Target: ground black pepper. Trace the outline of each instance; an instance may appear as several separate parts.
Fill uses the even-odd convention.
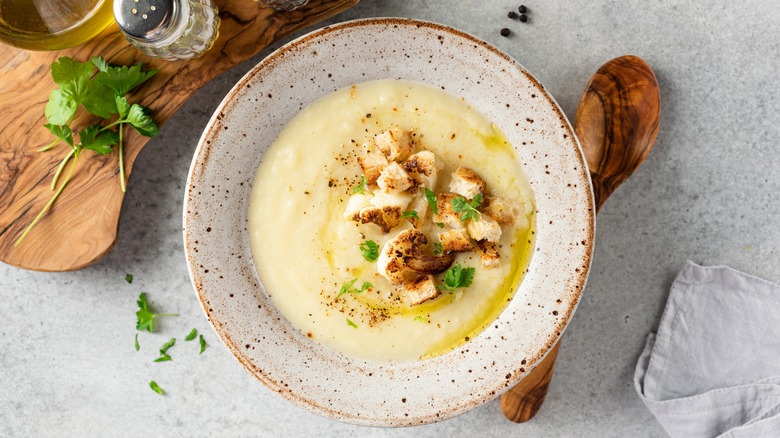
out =
[[[500,32],[501,36],[506,37],[508,37],[511,33],[511,31],[507,28],[502,28]]]

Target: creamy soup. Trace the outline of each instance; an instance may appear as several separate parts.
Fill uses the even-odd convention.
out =
[[[462,99],[427,85],[404,81],[385,80],[363,83],[331,93],[301,111],[282,131],[264,157],[253,186],[248,215],[250,239],[255,264],[266,290],[282,314],[303,334],[351,357],[381,361],[412,361],[448,352],[478,334],[496,318],[512,298],[529,261],[533,244],[533,195],[513,149],[497,127]],[[356,192],[370,191],[357,158],[373,151],[374,137],[392,128],[407,131],[417,151],[433,152],[440,166],[433,193],[446,193],[457,168],[466,167],[482,177],[490,195],[518,206],[513,224],[502,225],[500,239],[494,244],[501,262],[486,269],[477,251],[455,253],[452,266],[474,270],[471,283],[412,306],[398,298],[404,289],[381,274],[376,262],[365,259],[369,240],[380,250],[401,232],[413,228],[411,217],[386,233],[375,224],[345,219],[345,209]],[[436,234],[444,229],[444,224],[434,222],[432,212],[420,212],[427,220],[417,224],[430,240],[424,250],[430,255],[442,251]],[[446,272],[431,277],[441,290]]]

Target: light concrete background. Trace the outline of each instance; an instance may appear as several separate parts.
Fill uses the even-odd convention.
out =
[[[598,217],[596,249],[588,287],[563,341],[550,393],[540,413],[530,422],[520,426],[504,420],[496,400],[441,424],[394,430],[357,427],[323,419],[289,403],[254,380],[217,340],[196,300],[186,272],[181,235],[181,208],[187,169],[203,127],[232,85],[271,49],[206,85],[177,113],[138,158],[125,200],[118,245],[102,262],[76,273],[31,273],[2,264],[0,274],[0,436],[257,436],[420,437],[469,436],[656,437],[665,435],[634,393],[631,381],[636,360],[648,332],[656,328],[671,281],[686,259],[709,265],[724,264],[780,283],[780,160],[778,150],[780,135],[780,11],[775,0],[732,2],[612,0],[528,2],[530,20],[526,25],[505,18],[522,1],[367,0],[329,22],[376,16],[407,16],[452,25],[493,43],[523,64],[548,88],[571,119],[588,78],[607,60],[627,53],[641,56],[654,68],[661,86],[663,110],[660,133],[653,151],[638,172],[610,198]],[[156,334],[140,334],[141,352],[134,351],[136,297],[145,290],[156,308],[181,313],[180,317],[162,321]],[[212,345],[202,356],[182,338],[195,326]],[[173,363],[152,363],[160,344],[177,336]],[[154,378],[168,393],[163,398],[149,390],[148,381]],[[509,39],[498,35],[503,26],[514,31]],[[126,272],[136,276],[133,285],[123,281]]]

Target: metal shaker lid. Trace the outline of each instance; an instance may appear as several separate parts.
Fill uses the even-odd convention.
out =
[[[153,40],[165,32],[174,20],[179,8],[176,0],[114,0],[114,13],[115,19],[120,29],[130,36],[141,39]]]

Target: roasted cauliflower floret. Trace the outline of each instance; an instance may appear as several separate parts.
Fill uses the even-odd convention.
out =
[[[403,211],[404,211],[411,201],[412,200],[412,196],[406,193],[387,194],[382,191],[377,191],[371,199],[371,205],[381,208],[386,207],[396,207]]]
[[[500,239],[502,231],[500,224],[486,215],[482,214],[478,220],[468,220],[466,228],[467,228],[469,234],[473,239],[478,241],[483,240],[494,243]]]
[[[401,223],[402,211],[399,207],[387,206],[381,208],[369,206],[362,209],[359,215],[360,220],[362,224],[370,223],[374,223],[380,228],[383,233],[387,233]]]
[[[463,229],[451,229],[438,235],[441,242],[443,254],[447,254],[461,252],[468,252],[474,250],[474,245],[468,233]]]
[[[402,166],[395,162],[392,162],[384,168],[376,182],[380,190],[388,194],[396,194],[405,191],[411,187],[413,187],[415,183]]]
[[[355,194],[350,197],[347,203],[346,210],[345,208],[344,216],[347,220],[356,221],[360,221],[361,210],[371,205],[370,201],[372,196],[361,194]]]
[[[408,306],[413,306],[418,305],[428,300],[438,297],[441,293],[434,283],[434,278],[431,274],[417,279],[408,281],[403,284],[402,299]]]
[[[485,181],[476,173],[472,170],[464,167],[460,167],[452,174],[452,178],[449,186],[449,190],[454,193],[458,194],[468,199],[473,199],[476,195],[480,193],[484,194],[486,187]]]
[[[442,273],[454,262],[454,255],[433,256],[422,253],[422,247],[428,244],[428,240],[425,234],[415,229],[408,229],[400,232],[395,238],[391,239],[385,244],[380,253],[377,262],[378,272],[394,284],[401,284],[405,282],[418,279],[425,275]]]
[[[377,186],[377,181],[385,167],[387,167],[389,163],[385,156],[379,153],[373,152],[362,155],[357,158],[358,163],[360,166],[366,179],[368,186],[374,190]]]
[[[374,142],[377,148],[391,161],[402,161],[411,155],[414,149],[410,133],[401,129],[396,127],[382,132],[374,137]]]

